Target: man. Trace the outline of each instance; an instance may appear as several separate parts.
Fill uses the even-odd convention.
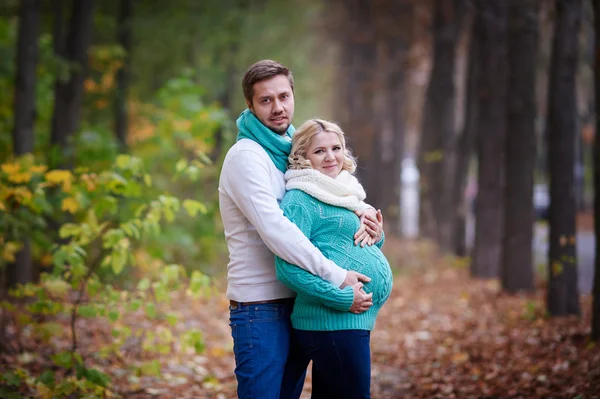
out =
[[[294,128],[291,124],[294,113],[294,86],[292,74],[286,67],[274,61],[263,59],[250,67],[243,76],[242,86],[248,108],[242,113],[237,121],[239,131],[238,140],[228,152],[224,161],[219,184],[219,203],[230,255],[227,296],[230,300],[230,323],[233,338],[239,398],[284,399],[300,397],[307,362],[298,359],[290,340],[291,325],[289,320],[295,294],[276,278],[274,254],[328,281],[336,287],[353,291],[354,299],[350,311],[357,313],[364,312],[372,305],[371,295],[361,290],[362,282],[371,281],[368,277],[352,271],[345,270],[323,256],[294,224],[283,216],[279,203],[285,193],[284,176]],[[381,238],[382,228],[373,211],[365,220],[355,237],[357,243]]]

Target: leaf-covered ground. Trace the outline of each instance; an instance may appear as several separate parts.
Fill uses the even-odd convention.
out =
[[[458,262],[435,258],[427,247],[396,242],[387,242],[389,258],[397,271],[392,296],[382,310],[372,335],[372,398],[553,398],[600,398],[600,347],[589,342],[591,297],[582,297],[582,317],[551,319],[545,316],[543,287],[531,295],[508,296],[501,293],[497,281],[479,281],[469,278],[468,270]],[[111,341],[110,331],[102,323],[79,320],[80,346],[86,359],[112,378],[116,392],[127,398],[235,398],[234,365],[226,299],[222,293],[212,297],[195,300],[182,296],[174,302],[181,321],[179,328],[197,328],[205,338],[205,350],[200,356],[175,344],[171,353],[152,357],[160,363],[161,376],[152,376],[153,370],[136,375],[131,367],[145,359],[133,337],[121,351],[121,355],[103,360],[96,355],[99,346]],[[48,365],[43,347],[36,348],[28,347],[29,352],[1,357],[0,366],[5,369],[19,364],[35,374]],[[160,326],[140,315],[139,319],[128,321],[146,330],[158,331]],[[310,398],[310,374],[305,387],[304,398]],[[53,345],[68,347],[66,340]]]

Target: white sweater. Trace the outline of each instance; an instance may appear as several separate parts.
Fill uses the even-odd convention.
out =
[[[296,226],[284,216],[279,204],[285,193],[285,185],[284,174],[276,168],[266,152],[258,143],[248,139],[242,139],[232,146],[225,157],[219,181],[219,202],[229,253],[227,297],[238,302],[247,302],[294,297],[296,294],[276,279],[274,253],[283,259],[327,280],[339,287],[344,281],[347,271],[326,258],[321,253]]]

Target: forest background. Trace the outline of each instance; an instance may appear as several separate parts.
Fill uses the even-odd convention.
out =
[[[222,0],[105,0],[4,0],[0,5],[0,266],[2,277],[0,332],[0,393],[6,397],[106,397],[168,397],[176,389],[179,397],[232,397],[235,388],[224,286],[227,251],[218,209],[217,186],[222,159],[236,137],[235,119],[245,107],[240,81],[245,68],[259,59],[276,59],[294,71],[296,106],[294,125],[315,116],[340,122],[359,161],[358,176],[365,185],[369,202],[383,210],[387,240],[385,251],[396,272],[395,292],[374,336],[374,391],[378,397],[448,397],[470,395],[528,396],[556,394],[586,397],[600,388],[600,353],[594,342],[600,337],[600,265],[595,254],[600,203],[595,195],[600,168],[596,123],[598,35],[597,0],[371,0],[336,1]],[[402,177],[408,170],[420,172],[417,182]]]

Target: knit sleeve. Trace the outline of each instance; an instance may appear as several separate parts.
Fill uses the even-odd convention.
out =
[[[381,249],[384,243],[385,239],[385,233],[386,232],[382,231],[382,235],[380,240],[375,244],[377,247]]]
[[[348,311],[352,305],[354,298],[354,293],[352,287],[346,287],[342,289],[319,277],[312,274],[301,268],[291,264],[276,255],[275,260],[277,278],[294,291],[301,293],[314,299],[326,306],[341,311]],[[283,204],[284,215],[297,225],[302,232],[310,239],[312,231],[313,225],[312,221],[315,213],[311,212],[302,205]]]

